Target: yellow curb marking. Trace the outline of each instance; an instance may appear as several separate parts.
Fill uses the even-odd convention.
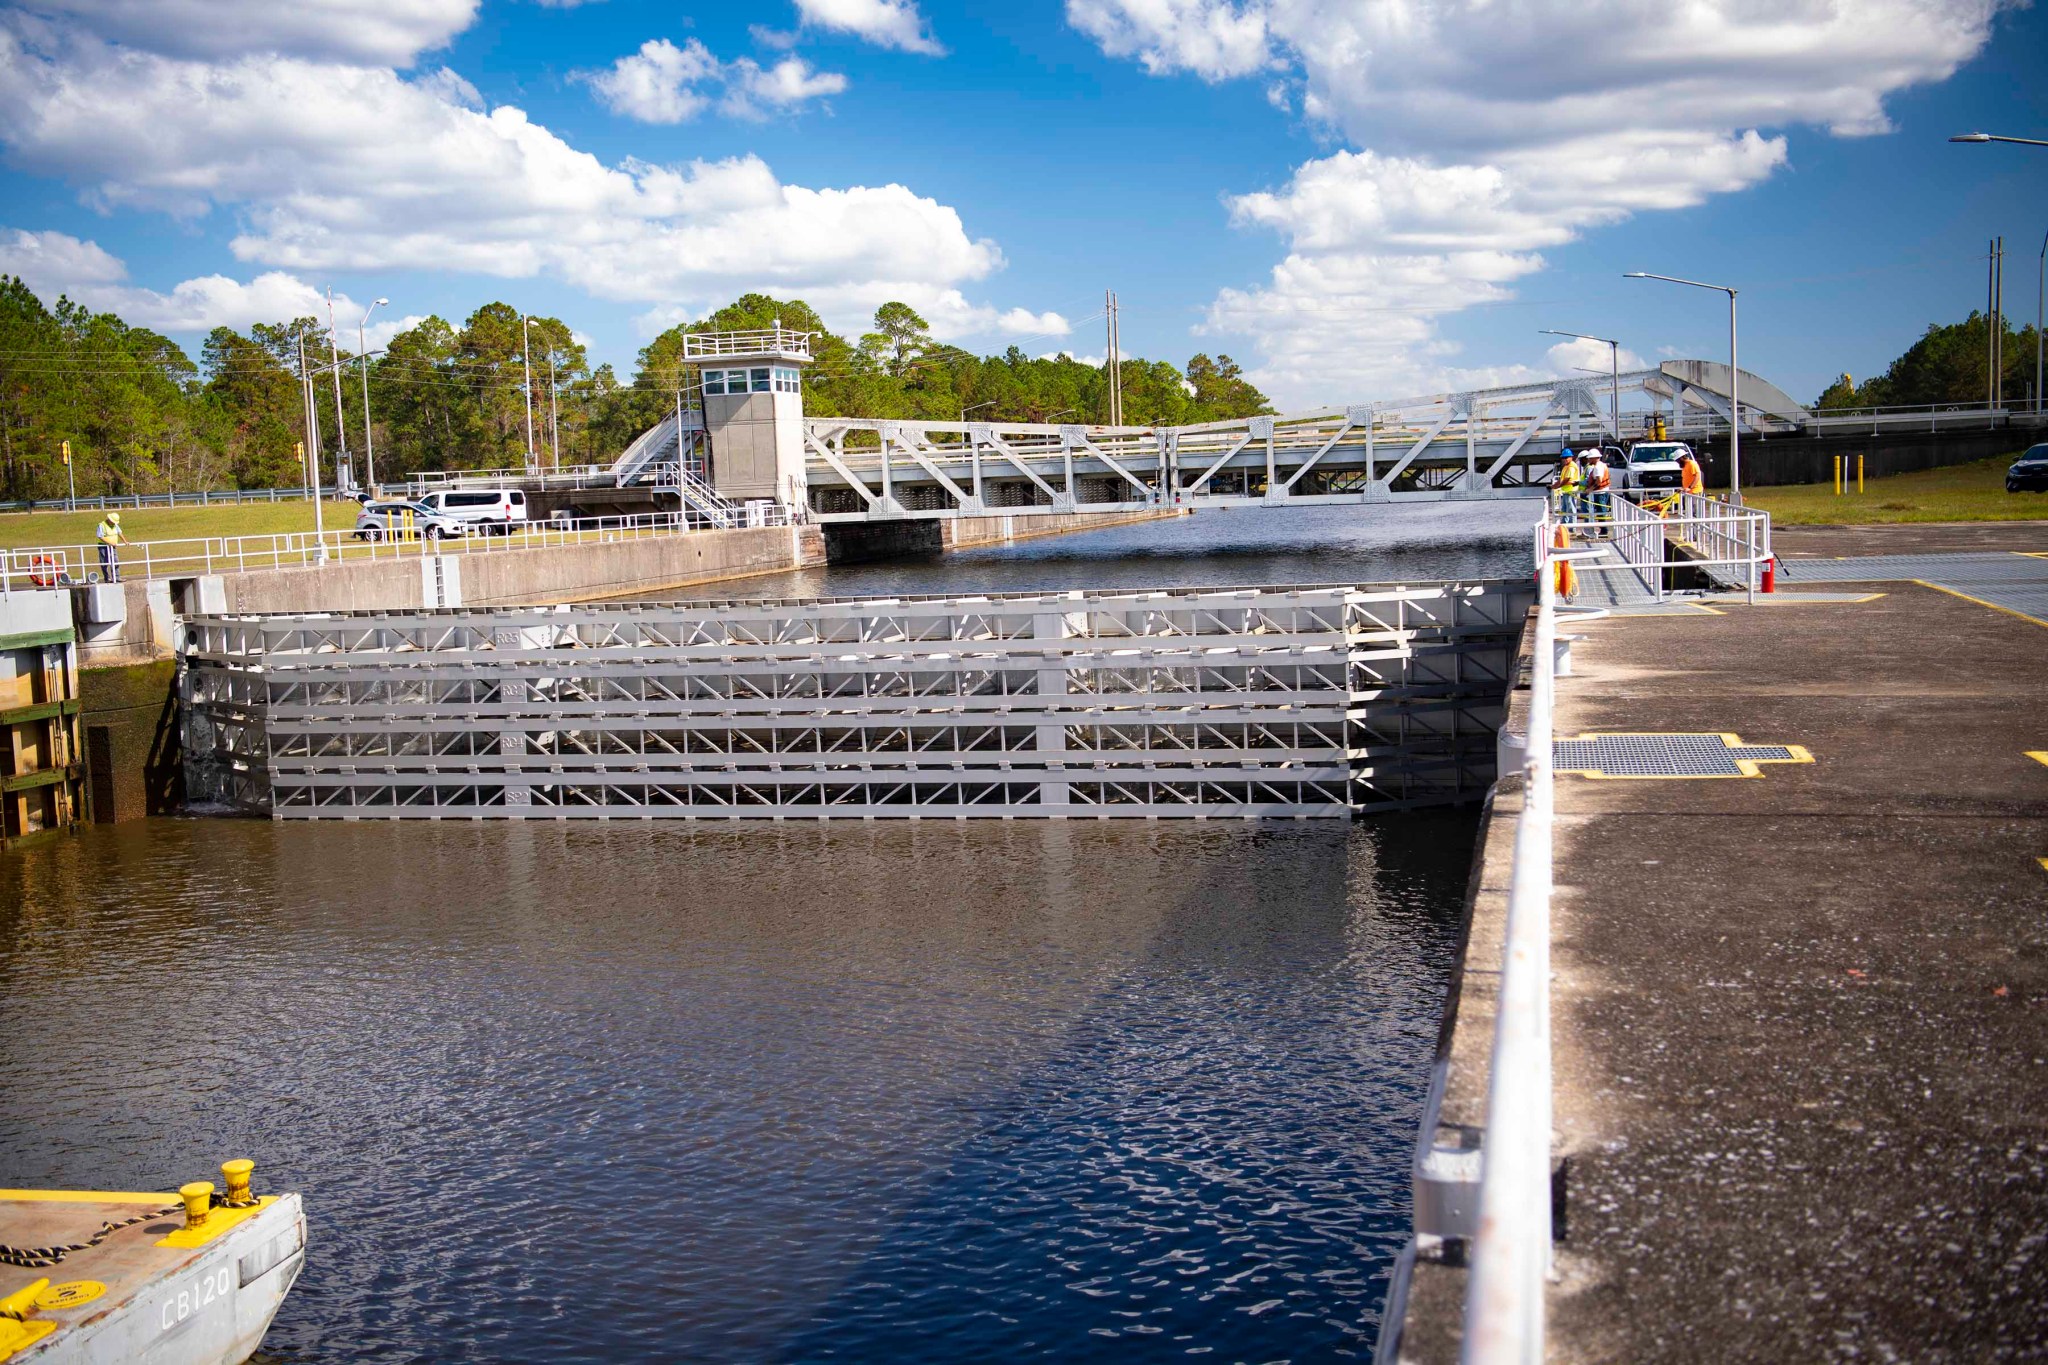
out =
[[[1944,593],[2043,627],[2048,627],[2048,621],[1927,580],[1915,579],[1911,581],[1920,586]]]

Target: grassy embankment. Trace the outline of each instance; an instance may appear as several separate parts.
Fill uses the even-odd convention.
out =
[[[314,530],[314,509],[311,501],[292,501],[163,508],[121,509],[122,529],[131,541],[276,534]],[[95,530],[104,513],[97,511],[16,513],[0,515],[0,548],[78,545],[92,543]],[[323,511],[328,531],[352,529],[359,510],[357,503],[329,501]]]
[[[2048,494],[2004,492],[2004,473],[2016,455],[2007,455],[1963,465],[1866,480],[1865,491],[1857,494],[1852,481],[1846,494],[1837,497],[1831,484],[1746,488],[1745,501],[1771,514],[1775,525],[1811,525],[2026,520],[2048,519]]]

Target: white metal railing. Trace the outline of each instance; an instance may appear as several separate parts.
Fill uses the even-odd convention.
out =
[[[785,505],[760,499],[717,519],[691,508],[669,513],[511,523],[500,535],[492,525],[448,540],[400,530],[361,540],[354,530],[138,541],[117,548],[120,579],[136,581],[307,567],[435,554],[478,554],[666,536],[698,531],[789,526],[801,517]],[[94,583],[103,580],[98,544],[75,544],[0,550],[0,592]]]
[[[1552,1079],[1549,987],[1554,804],[1553,755],[1556,625],[1554,570],[1547,542],[1537,555],[1539,588],[1523,766],[1523,801],[1515,838],[1490,1066],[1471,1277],[1466,1302],[1461,1360],[1476,1365],[1532,1365],[1544,1360],[1546,1329],[1544,1294],[1553,1246],[1551,1173]]]
[[[1597,544],[1612,551],[1612,557],[1574,560],[1577,572],[1632,574],[1653,599],[1661,600],[1666,569],[1722,570],[1721,578],[1740,582],[1751,596],[1760,588],[1764,566],[1772,557],[1769,513],[1706,495],[1675,492],[1663,495],[1615,493],[1610,516],[1598,517],[1582,503],[1577,516],[1563,523],[1547,516],[1534,531],[1538,563],[1549,553],[1557,527],[1563,525],[1575,543]],[[1676,542],[1695,551],[1692,557],[1676,557],[1669,548]]]
[[[688,333],[684,334],[684,359],[689,360],[746,355],[777,354],[809,358],[812,333],[778,328],[724,332]]]

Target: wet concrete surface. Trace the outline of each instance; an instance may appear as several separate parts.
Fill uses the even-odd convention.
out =
[[[1721,614],[1590,622],[1560,696],[1558,731],[1738,731],[1746,742],[1806,745],[1814,764],[1766,766],[1760,779],[1649,781],[1559,779],[1554,1013],[1558,1151],[1571,1159],[1568,1223],[1551,1304],[1552,1358],[1567,1361],[1835,1359],[1949,1361],[2048,1358],[2048,868],[2048,768],[2025,753],[2048,748],[2048,628],[1916,586],[1886,583],[1878,600],[1782,611],[1723,604]],[[1894,527],[1833,554],[2040,547],[2048,528],[1967,528],[2036,538],[2033,546],[1944,541],[1957,528]],[[1782,548],[1828,545],[1820,534],[1786,531]]]

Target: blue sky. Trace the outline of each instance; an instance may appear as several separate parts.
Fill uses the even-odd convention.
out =
[[[622,370],[652,331],[755,287],[803,295],[846,331],[885,297],[905,297],[962,345],[1101,354],[1101,290],[1119,291],[1126,352],[1183,361],[1196,350],[1232,352],[1284,406],[1352,402],[1532,377],[1594,362],[1593,347],[1554,347],[1543,326],[1614,335],[1638,357],[1725,354],[1725,312],[1715,296],[1620,279],[1631,268],[1693,275],[1742,287],[1744,365],[1808,398],[1838,372],[1878,370],[1925,326],[1981,306],[1984,238],[2007,235],[2007,309],[2029,318],[2048,205],[2048,149],[1946,144],[1966,128],[2043,136],[2048,18],[2039,10],[1925,0],[1783,0],[1766,15],[1741,0],[1529,2],[1506,11],[1470,0],[1093,0],[999,8],[917,0],[782,0],[725,9],[608,0],[565,7],[511,0],[22,0],[0,18],[0,268],[196,342],[207,327],[289,316],[331,285],[353,308],[384,294],[387,324],[435,311],[455,320],[491,298],[563,317]]]

